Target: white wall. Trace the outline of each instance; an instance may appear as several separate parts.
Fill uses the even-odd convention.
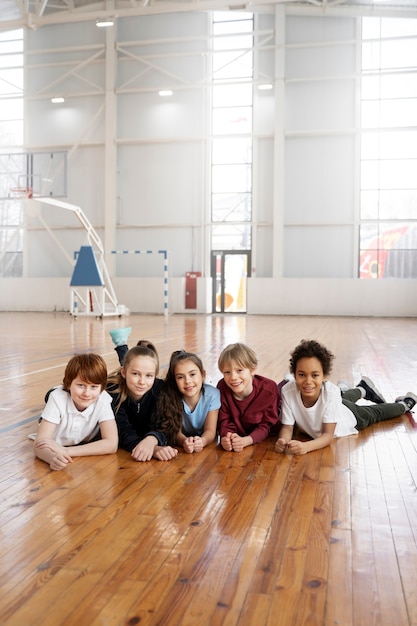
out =
[[[373,280],[339,279],[272,279],[265,278],[248,281],[248,296],[252,314],[308,315],[402,317],[415,317],[417,312],[416,300],[417,286],[417,280],[408,279],[401,281],[388,279],[379,281]]]
[[[358,281],[354,279],[282,279],[262,278],[248,280],[248,308],[252,314],[295,315],[374,316],[383,317],[416,317],[417,280]],[[68,280],[60,278],[43,279],[39,278],[23,279],[5,278],[1,280],[2,288],[0,306],[1,311],[70,311],[70,289]],[[147,313],[164,314],[163,278],[116,278],[113,283],[119,304],[123,304],[133,313]],[[198,279],[197,292],[198,308],[194,310],[185,310],[185,278],[170,278],[169,283],[169,302],[168,313],[209,313],[211,309],[211,279]]]
[[[51,26],[27,33],[26,140],[28,150],[68,150],[68,202],[81,206],[103,240],[110,241],[116,250],[170,250],[170,312],[183,312],[185,299],[184,275],[188,271],[200,271],[197,312],[204,313],[211,311],[209,252],[210,213],[209,190],[209,14],[196,12],[120,19],[112,35],[96,28],[94,23]],[[400,316],[417,314],[416,282],[412,280],[358,280],[358,203],[357,20],[353,17],[285,15],[285,8],[277,7],[257,16],[258,42],[267,41],[256,50],[256,82],[276,81],[275,91],[254,93],[253,242],[253,275],[248,284],[248,313]],[[46,206],[40,214],[26,215],[24,279],[0,278],[0,310],[69,310],[69,282],[73,271],[69,259],[87,242],[85,233],[73,216]],[[107,258],[118,300],[134,312],[163,312],[163,279],[158,255],[145,258],[132,256]],[[57,108],[50,103],[50,95],[66,94],[66,104]],[[174,88],[174,97],[163,100],[156,92],[163,87]],[[114,179],[114,197],[106,195],[108,179]],[[109,152],[115,150],[116,166],[109,169]],[[110,57],[115,61],[115,71],[105,73]]]

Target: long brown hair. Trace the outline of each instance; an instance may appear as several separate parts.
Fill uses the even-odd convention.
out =
[[[182,396],[178,388],[175,376],[175,370],[176,366],[179,362],[187,360],[193,362],[200,371],[204,379],[205,373],[202,361],[195,353],[191,353],[184,350],[173,351],[171,355],[170,361],[163,388],[158,398],[158,408],[157,412],[160,418],[160,427],[167,435],[171,443],[175,443],[175,438],[178,432],[180,432],[182,426],[183,406]],[[204,386],[202,386],[202,393],[204,393]]]

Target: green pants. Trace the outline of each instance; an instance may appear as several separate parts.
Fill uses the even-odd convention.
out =
[[[404,406],[399,403],[389,403],[366,405],[357,405],[356,402],[363,397],[359,388],[355,388],[342,392],[342,401],[345,406],[349,408],[355,416],[357,423],[357,429],[362,430],[371,425],[378,422],[398,417],[406,412]]]

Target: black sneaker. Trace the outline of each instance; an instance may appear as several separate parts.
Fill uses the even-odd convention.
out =
[[[395,401],[401,403],[407,407],[408,411],[410,411],[413,409],[417,402],[417,397],[414,393],[410,392],[406,392],[408,393],[403,396],[398,397]]]
[[[377,404],[381,404],[386,402],[386,401],[371,379],[367,377],[362,377],[361,381],[355,386],[365,389],[365,399]]]

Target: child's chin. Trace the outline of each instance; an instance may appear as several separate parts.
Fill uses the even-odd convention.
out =
[[[93,401],[89,402],[79,403],[76,404],[76,408],[80,411],[84,411],[86,409],[92,404],[93,404]]]

